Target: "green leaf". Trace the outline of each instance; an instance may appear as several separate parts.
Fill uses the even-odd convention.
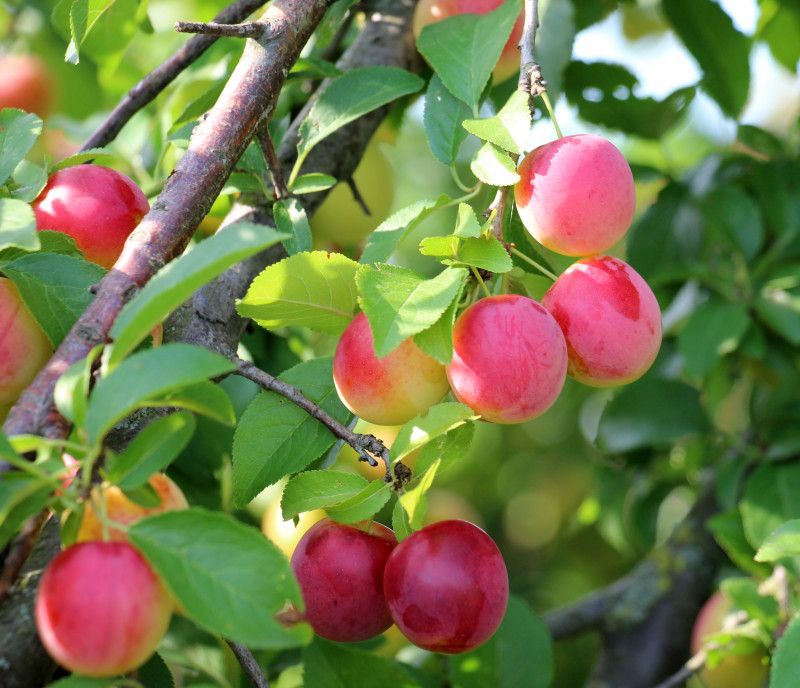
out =
[[[303,650],[303,669],[304,685],[315,688],[397,688],[423,688],[411,676],[403,665],[357,647],[328,641],[316,636],[313,642]]]
[[[0,249],[15,247],[28,251],[36,251],[41,247],[40,239],[36,230],[36,222],[34,213],[30,205],[20,200],[0,198]]]
[[[470,166],[472,171],[478,179],[487,184],[500,187],[514,185],[520,178],[516,170],[516,165],[509,155],[495,144],[486,142],[477,152]]]
[[[231,426],[235,425],[236,419],[231,399],[226,392],[216,384],[207,380],[186,386],[176,388],[163,395],[157,405],[162,406],[183,408],[205,416],[221,424]]]
[[[68,255],[52,253],[35,253],[18,258],[3,267],[4,274],[14,282],[32,313],[55,347],[61,343],[76,321],[95,296],[89,292],[89,287],[101,281],[107,272],[99,266]]]
[[[460,300],[466,286],[465,282],[449,306],[435,323],[421,332],[414,335],[414,341],[424,352],[444,365],[451,363],[453,353],[452,332],[457,313]]]
[[[360,265],[340,254],[321,251],[315,251],[310,253],[301,253],[290,257],[268,267],[253,281],[245,297],[237,302],[237,310],[242,316],[251,318],[266,329],[276,329],[291,325],[305,327],[325,334],[340,335],[357,312],[357,298],[355,277]]]
[[[96,345],[85,358],[71,365],[59,378],[56,383],[53,396],[57,408],[64,417],[78,427],[83,427],[84,423],[89,394],[93,379],[94,366],[103,349],[103,345]]]
[[[354,523],[369,519],[385,505],[391,495],[392,485],[379,480],[373,480],[357,494],[344,500],[337,504],[326,508],[326,512],[330,518],[340,523]]]
[[[151,658],[136,670],[138,680],[143,684],[144,688],[175,688],[175,682],[168,666],[165,661],[158,653],[154,653]]]
[[[420,201],[397,211],[378,226],[370,236],[359,260],[363,264],[381,263],[388,260],[406,234],[418,223],[439,209],[448,205],[452,199],[442,193],[437,199]]]
[[[70,156],[62,160],[52,167],[50,174],[68,167],[91,162],[106,162],[114,159],[114,153],[105,148],[92,148]]]
[[[246,223],[236,223],[197,244],[194,248],[163,268],[149,281],[138,295],[122,309],[110,332],[115,344],[106,365],[112,368],[117,365],[168,315],[182,304],[198,289],[215,278],[229,267],[287,237],[268,227]]]
[[[434,479],[440,465],[439,458],[428,467],[428,468],[416,484],[399,497],[399,501],[407,513],[410,527],[414,530],[418,530],[423,527],[423,521],[427,508],[427,502],[426,493],[432,487]]]
[[[698,307],[691,315],[679,335],[678,342],[680,351],[684,358],[686,374],[693,379],[701,379],[709,372],[719,358],[737,349],[750,323],[747,304],[741,303],[730,303],[715,298]]]
[[[408,514],[398,499],[393,508],[392,515],[392,528],[398,542],[400,542],[411,534],[413,531],[410,525]]]
[[[793,296],[783,289],[774,286],[766,285],[754,301],[755,310],[760,320],[788,342],[794,345],[800,345],[800,298]]]
[[[190,617],[203,626],[227,639],[242,643],[254,648],[280,648],[295,647],[309,642],[313,633],[305,623],[287,629],[275,619],[288,600],[301,609],[302,600],[298,586],[285,557],[258,529],[243,524],[229,515],[194,507],[141,519],[129,529],[129,538],[155,568]]]
[[[416,273],[406,268],[384,264],[376,269],[365,265],[357,272],[356,281],[361,295],[361,305],[367,316],[372,331],[375,353],[379,358],[387,355],[409,337],[421,332],[435,323],[460,293],[467,276],[466,270],[459,268],[448,268],[434,278],[426,280]]]
[[[466,265],[496,273],[504,273],[510,271],[513,265],[510,255],[501,242],[492,236],[461,239],[454,236],[447,237],[430,237],[422,240],[420,247],[421,254],[435,257],[446,265]]]
[[[494,144],[503,150],[519,155],[523,153],[531,129],[531,115],[529,103],[529,96],[521,91],[517,90],[512,95],[497,115],[489,118],[464,120],[463,126],[466,130],[483,140]]]
[[[326,12],[317,30],[317,41],[315,47],[319,48],[323,48],[330,44],[345,17],[351,7],[357,0],[342,0],[331,5]]]
[[[783,524],[770,534],[758,550],[755,556],[756,561],[763,562],[769,562],[776,561],[785,557],[800,556],[800,519],[794,519]]]
[[[367,479],[357,474],[330,470],[320,470],[316,471],[306,471],[295,476],[289,481],[284,489],[281,501],[281,509],[284,520],[294,517],[303,512],[326,507],[340,503],[347,499],[356,495],[370,483]]]
[[[721,240],[733,250],[743,255],[746,260],[753,260],[760,252],[766,238],[763,219],[757,202],[739,184],[728,184],[716,188],[703,199],[702,209],[708,222],[716,231]]]
[[[173,392],[176,388],[189,385],[230,372],[235,369],[235,365],[218,354],[197,346],[180,343],[171,343],[133,354],[109,374],[103,376],[96,384],[90,399],[86,415],[86,430],[93,442],[100,440],[111,427],[136,409],[158,402],[163,395]]]
[[[6,182],[31,149],[41,133],[43,124],[42,119],[35,115],[16,109],[7,108],[0,110],[0,187]]]
[[[414,468],[416,476],[427,472],[429,468],[438,462],[440,466],[439,471],[444,472],[455,462],[466,456],[471,446],[475,433],[475,423],[464,423],[443,434],[439,435],[422,447]]]
[[[477,418],[472,410],[465,405],[455,402],[443,402],[430,408],[425,416],[418,416],[406,423],[401,429],[390,450],[390,456],[393,461],[400,460],[418,448],[424,446],[438,437],[447,433],[466,422]]]
[[[748,478],[745,488],[743,498],[739,505],[739,509],[742,516],[745,534],[749,543],[755,548],[761,548],[772,533],[779,529],[784,523],[800,518],[800,465],[792,463],[780,464],[769,463],[759,465]]]
[[[708,0],[663,0],[661,7],[665,16],[704,72],[702,86],[720,106],[725,114],[733,118],[737,118],[747,99],[750,77],[749,61],[750,49],[750,40],[735,28],[731,19],[718,3]]]
[[[785,67],[792,72],[796,70],[798,61],[800,57],[800,8],[793,6],[789,3],[779,2],[766,3],[762,2],[760,7],[761,11],[757,36],[768,44],[773,56]]]
[[[70,28],[72,41],[71,45],[75,54],[74,61],[77,65],[79,50],[89,32],[100,18],[105,11],[114,4],[115,0],[73,0],[70,12]]]
[[[103,678],[89,678],[76,675],[72,675],[49,684],[49,688],[117,688],[118,685],[115,679]]]
[[[53,253],[67,255],[83,260],[83,253],[76,246],[74,239],[62,232],[50,230],[37,231],[38,240],[40,245],[36,250],[40,253]],[[29,255],[30,251],[17,248],[7,248],[0,250],[0,268],[4,268],[5,264],[10,263],[19,258]]]
[[[29,203],[33,202],[39,195],[47,184],[47,168],[32,163],[28,160],[23,160],[15,169],[12,176],[13,183],[11,192],[11,196],[15,199]]]
[[[462,126],[462,122],[471,115],[472,111],[466,104],[451,94],[435,73],[430,81],[425,97],[424,124],[429,145],[435,157],[444,164],[450,166],[456,162],[461,144],[466,139],[468,134]]]
[[[334,176],[319,173],[312,173],[299,176],[292,185],[290,191],[295,194],[299,195],[318,192],[328,189],[334,186],[338,181]]]
[[[55,487],[49,482],[19,470],[6,472],[0,484],[0,548],[5,548],[9,541],[16,536],[23,525],[28,518],[40,512],[47,504]]]
[[[800,672],[800,615],[795,614],[777,641],[775,649],[772,655],[769,688],[792,688],[796,685],[798,673]]]
[[[321,423],[287,399],[273,392],[263,392],[252,401],[242,415],[235,432],[233,444],[233,463],[234,501],[239,506],[244,506],[266,487],[277,482],[286,475],[303,470],[333,444],[335,438]],[[304,395],[344,425],[352,416],[341,402],[335,390],[332,375],[332,357],[314,359],[297,365],[281,374],[279,379],[301,390]]]
[[[747,540],[744,531],[741,517],[737,510],[733,510],[715,515],[705,523],[717,542],[735,565],[744,571],[760,577],[767,577],[769,573],[765,566],[754,561],[755,550]]]
[[[507,0],[494,11],[482,15],[462,14],[449,17],[423,27],[416,44],[418,49],[441,79],[450,92],[477,112],[481,96],[512,30],[521,8],[519,0]]]
[[[307,215],[297,199],[289,199],[276,202],[273,207],[274,217],[277,229],[281,232],[291,237],[283,240],[283,244],[289,256],[311,250],[312,237]]]
[[[398,68],[385,66],[375,66],[354,69],[330,81],[313,105],[299,129],[298,153],[302,158],[319,142],[346,124],[369,112],[405,95],[417,92],[423,87],[424,83],[420,77]]]
[[[196,422],[193,415],[182,410],[151,422],[135,437],[122,454],[115,457],[108,467],[108,479],[124,490],[134,489],[146,483],[151,475],[166,468],[188,444],[195,430]]]
[[[454,235],[460,238],[478,238],[481,234],[481,226],[476,216],[473,208],[466,203],[461,202],[458,206],[458,212],[457,216],[456,227],[454,231]]]

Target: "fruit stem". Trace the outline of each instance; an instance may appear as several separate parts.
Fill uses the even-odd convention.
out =
[[[475,266],[470,266],[471,270],[485,293],[487,297],[491,295],[486,285],[479,272]]]
[[[515,246],[509,246],[510,252],[534,267],[547,277],[554,281],[557,279],[557,275],[537,262],[518,250]]]
[[[555,113],[548,95],[546,91],[542,91],[540,95],[544,103],[549,114],[556,131],[558,139],[564,136],[563,135],[556,118]]]

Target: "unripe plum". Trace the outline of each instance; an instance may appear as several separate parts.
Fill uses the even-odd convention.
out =
[[[18,290],[10,279],[0,277],[0,422],[3,421],[8,411],[24,389],[32,382],[38,372],[52,356],[53,349],[50,341],[24,303]]]
[[[73,545],[57,555],[46,568],[39,584],[35,605],[36,624],[42,644],[56,662],[72,672],[93,677],[109,677],[128,672],[140,666],[151,656],[167,630],[172,611],[172,602],[170,593],[139,552],[128,543],[95,541]]]
[[[568,375],[585,384],[596,387],[609,387],[628,383],[642,376],[650,367],[659,351],[662,335],[661,312],[656,298],[646,281],[630,266],[622,260],[609,256],[596,256],[577,261],[560,275],[543,297],[542,305],[549,310],[564,332],[567,344],[569,358]]]
[[[764,683],[768,670],[764,652],[755,652],[747,655],[728,655],[713,667],[703,667],[698,674],[699,682],[694,676],[688,684],[694,688],[754,688],[760,688]],[[695,622],[691,639],[691,651],[693,655],[701,650],[706,635],[723,630],[725,617],[733,611],[732,602],[724,592],[718,591],[711,596],[702,607]]]
[[[414,13],[412,29],[416,41],[424,27],[430,24],[452,16],[469,13],[476,14],[485,14],[497,9],[505,0],[419,0]],[[499,83],[520,72],[520,54],[518,45],[522,36],[524,16],[521,12],[514,25],[508,40],[493,71],[494,83]]]
[[[586,256],[605,252],[625,235],[631,224],[635,209],[635,185],[629,165],[623,155],[610,141],[597,135],[581,134],[563,137],[538,147],[526,155],[518,169],[520,179],[515,186],[515,201],[522,222],[530,234],[542,245],[560,254],[571,256]]]
[[[59,170],[49,177],[48,183],[32,205],[35,213],[38,230],[53,230],[65,233],[72,237],[87,260],[110,269],[121,254],[125,241],[149,210],[148,200],[136,183],[124,174],[113,169],[91,164],[81,164]]]
[[[33,54],[14,54],[0,58],[0,109],[9,108],[17,108],[44,118],[49,115],[55,101],[55,84],[48,68],[44,62]]]
[[[457,520],[435,522],[415,532],[399,543],[388,559],[384,573],[384,590],[392,617],[403,634],[417,646],[434,652],[454,654],[475,649],[491,637],[500,625],[507,607],[509,591],[507,571],[500,551],[487,533],[469,522]]]
[[[367,422],[387,426],[403,424],[440,401],[450,389],[444,366],[424,352],[409,338],[384,357],[378,358],[375,354],[372,331],[368,320],[363,310],[348,324],[337,345],[334,357],[333,374],[335,386],[340,398],[347,408]]]
[[[161,502],[159,506],[147,507],[138,504],[127,497],[118,486],[110,486],[104,489],[102,493],[105,502],[106,518],[127,527],[143,517],[167,511],[188,508],[188,503],[181,489],[166,474],[156,473],[149,478],[148,482],[155,491]],[[76,540],[79,542],[103,539],[102,523],[97,515],[93,502],[100,498],[99,488],[92,488],[92,499],[87,503]],[[125,532],[117,528],[108,527],[108,540],[126,542],[128,538]]]
[[[353,524],[340,524],[326,517],[313,525],[300,540],[291,558],[291,566],[297,578],[306,608],[304,618],[319,636],[339,642],[354,642],[368,639],[380,634],[393,624],[384,596],[383,575],[386,562],[397,542],[391,529],[376,522]]]
[[[550,313],[536,301],[524,296],[510,294],[487,297],[471,305],[457,318],[453,331],[453,358],[446,368],[451,387],[458,400],[470,407],[485,420],[497,423],[520,423],[541,415],[552,405],[563,387],[567,369],[567,349],[563,333]]]

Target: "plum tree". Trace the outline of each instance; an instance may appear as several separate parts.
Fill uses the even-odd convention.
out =
[[[377,141],[372,141],[368,144],[352,178],[363,204],[358,201],[348,183],[342,181],[334,187],[311,219],[310,224],[314,239],[318,242],[329,242],[341,247],[349,247],[357,244],[388,217],[393,205],[395,181],[393,168]]]
[[[559,394],[565,381],[567,368],[567,349],[563,333],[552,315],[536,301],[524,296],[510,294],[487,297],[469,306],[457,319],[453,331],[453,359],[445,368],[454,395],[486,420],[497,423],[520,423],[540,415],[550,407]]]
[[[9,278],[0,277],[0,421],[4,420],[11,406],[49,359],[53,351],[51,343],[23,301],[18,289]]]
[[[378,358],[375,353],[371,327],[363,310],[348,324],[337,345],[334,357],[333,376],[336,389],[343,403],[356,415],[371,423],[388,426],[402,424],[436,404],[446,395],[450,388],[444,366],[424,352],[409,337],[385,357]]]
[[[32,204],[38,230],[56,230],[70,235],[88,260],[110,269],[117,260],[128,237],[149,210],[148,200],[136,183],[124,174],[113,169],[97,165],[83,164],[61,169],[51,175],[46,186]]]
[[[145,507],[128,498],[118,486],[108,486],[100,492],[99,488],[92,488],[91,498],[86,507],[76,538],[78,542],[97,540],[103,539],[103,525],[97,514],[94,504],[98,499],[103,498],[106,518],[110,521],[126,526],[131,524],[146,516],[171,510],[188,508],[188,503],[183,493],[176,483],[164,474],[155,472],[147,481],[155,491],[160,500],[160,506]],[[127,541],[127,535],[123,530],[109,526],[107,538],[111,541]]]
[[[469,651],[481,645],[496,631],[504,616],[508,602],[509,588],[507,571],[500,551],[487,533],[469,522],[457,520],[435,522],[415,532],[398,544],[386,563],[383,586],[391,615],[401,632],[417,646],[435,652],[453,654]]]
[[[352,524],[340,524],[327,517],[313,524],[300,540],[291,558],[291,565],[300,587],[305,605],[304,618],[319,636],[341,642],[355,642],[374,637],[390,627],[392,622],[384,595],[383,574],[386,561],[398,543],[392,530],[375,521]]]
[[[468,13],[479,14],[485,14],[498,8],[505,0],[420,0],[416,7],[413,19],[413,32],[416,40],[424,27],[430,24],[452,16]],[[507,42],[493,71],[494,82],[499,83],[518,73],[520,68],[520,59],[518,47],[523,31],[523,16],[522,11],[515,23]]]
[[[62,666],[76,673],[93,677],[109,677],[136,669],[149,658],[165,634],[172,612],[172,600],[169,592],[139,552],[128,543],[95,541],[73,545],[56,556],[47,567],[39,584],[35,605],[36,625],[43,645],[50,655]]]
[[[764,650],[744,654],[731,654],[725,657],[715,666],[706,666],[688,683],[693,688],[756,688],[760,688],[763,684],[768,672]],[[723,630],[726,618],[734,610],[730,597],[721,591],[717,591],[708,599],[699,612],[692,632],[691,643],[692,654],[699,652],[703,646],[705,636]]]
[[[630,227],[635,212],[635,185],[630,167],[621,152],[607,139],[593,134],[580,134],[560,138],[538,147],[526,155],[518,169],[520,180],[515,184],[514,193],[519,215],[528,232],[542,245],[558,253],[569,256],[586,256],[604,252],[621,239]]]
[[[626,384],[642,376],[651,366],[659,350],[662,337],[661,311],[656,298],[646,281],[629,265],[620,259],[609,256],[597,256],[579,260],[562,273],[542,298],[542,304],[555,318],[565,335],[569,355],[568,374],[573,378],[589,386],[604,387]]]
[[[0,58],[0,110],[6,108],[17,108],[37,115],[43,119],[50,114],[55,101],[55,83],[46,64],[37,56],[30,54],[11,54]]]

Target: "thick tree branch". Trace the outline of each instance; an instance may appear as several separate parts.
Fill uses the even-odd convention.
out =
[[[118,134],[131,117],[151,102],[184,70],[201,56],[216,40],[216,36],[193,36],[185,45],[133,87],[126,96],[114,109],[102,124],[83,145],[81,150],[102,147],[111,142]],[[266,0],[237,0],[218,14],[213,21],[218,24],[230,24],[242,21],[266,3]]]

